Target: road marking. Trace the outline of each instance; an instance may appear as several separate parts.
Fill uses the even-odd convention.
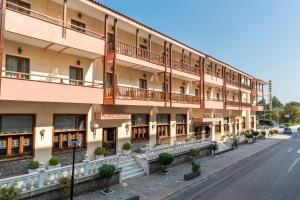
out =
[[[290,152],[294,149],[290,148],[289,148],[287,152],[291,153]]]
[[[300,158],[298,157],[292,164],[288,170],[289,173],[295,166],[299,160]]]

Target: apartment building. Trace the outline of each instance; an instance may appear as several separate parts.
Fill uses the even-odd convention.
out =
[[[263,98],[263,86],[265,82],[211,56],[201,52],[126,16],[91,0],[2,0],[1,5],[0,92],[0,176],[9,176],[24,172],[29,161],[33,159],[43,162],[46,167],[52,155],[60,156],[63,166],[71,162],[69,141],[75,138],[81,142],[75,158],[80,162],[86,153],[90,159],[95,159],[94,151],[97,146],[105,146],[108,156],[118,153],[125,142],[130,142],[136,151],[148,145],[153,146],[157,144],[172,144],[176,142],[182,142],[196,138],[218,140],[226,133],[237,134],[243,130],[255,128],[255,113],[264,109],[258,102]]]

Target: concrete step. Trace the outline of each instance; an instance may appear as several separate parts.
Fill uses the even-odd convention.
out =
[[[145,175],[145,171],[144,170],[135,159],[131,156],[126,156],[128,157],[123,157],[120,164],[120,167],[122,167],[122,171],[120,179],[122,181],[133,178]]]
[[[134,178],[145,175],[145,173],[143,169],[137,169],[129,172],[127,172],[124,174],[122,173],[121,177],[121,181],[122,181]]]

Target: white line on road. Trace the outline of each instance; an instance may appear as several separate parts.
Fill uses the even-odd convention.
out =
[[[287,152],[291,153],[290,152],[294,149],[290,148],[289,148]]]
[[[295,166],[299,160],[300,158],[298,157],[292,164],[288,170],[289,173]]]

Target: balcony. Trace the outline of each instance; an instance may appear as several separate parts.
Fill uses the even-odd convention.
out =
[[[251,91],[251,96],[252,96],[256,97],[254,96],[261,97],[263,96],[263,92],[259,90],[257,90],[254,88],[252,88]]]
[[[240,85],[238,81],[233,80],[229,79],[226,79],[226,87],[236,90],[239,90]]]
[[[154,69],[160,71],[164,71],[165,69],[165,64],[166,64],[168,68],[168,72],[169,72],[170,64],[170,58],[166,58],[166,57],[156,53],[137,47],[134,45],[121,41],[117,41],[116,46],[117,59],[137,64],[142,66],[146,66]],[[198,80],[199,78],[200,72],[200,68],[195,67],[183,62],[174,60],[171,60],[171,63],[173,71],[172,72],[176,75],[185,77],[187,75],[182,73],[187,73],[191,75],[195,75],[191,78]],[[108,43],[108,51],[111,52],[114,50],[113,43],[113,41],[112,41]]]
[[[162,91],[158,91],[151,89],[147,89],[130,87],[118,86],[117,89],[116,100],[116,104],[125,105],[130,105],[153,106],[165,106],[165,100],[167,101],[167,105],[170,105],[169,100],[170,102],[170,93],[166,93]],[[188,106],[196,107],[200,107],[200,97],[193,96],[191,95],[187,95],[172,93],[172,102],[173,102],[172,106],[177,107],[190,107]],[[109,91],[111,90],[106,90]]]
[[[256,104],[258,105],[252,105],[251,110],[253,112],[257,112],[257,111],[261,112],[264,111],[264,105]]]
[[[241,102],[240,104],[242,108],[251,108],[252,106],[252,104],[250,103],[245,102]]]
[[[211,98],[207,98],[206,96],[205,101],[205,108],[210,109],[223,109],[224,105],[223,99]]]
[[[68,24],[64,28],[64,22],[59,19],[54,18],[30,9],[25,8],[9,2],[7,2],[7,6],[5,20],[5,38],[13,41],[29,43],[29,44],[49,49],[54,51],[67,53],[75,55],[84,55],[90,58],[96,58],[100,55],[104,55],[104,44],[103,35],[83,28],[74,28],[74,25]],[[66,32],[66,38],[62,37],[64,29]]]
[[[227,100],[226,103],[226,108],[228,109],[235,110],[239,110],[240,104],[241,103],[237,101]]]
[[[206,70],[204,77],[204,79],[205,83],[209,83],[214,85],[223,86],[223,77],[222,79],[221,75],[215,74],[217,75],[213,75],[211,72],[207,71]]]
[[[251,86],[246,84],[241,84],[241,90],[244,92],[251,93]]]
[[[103,104],[103,93],[102,84],[92,82],[77,80],[73,80],[65,78],[61,78],[56,75],[55,77],[34,74],[22,73],[10,71],[2,71],[1,90],[1,94],[0,99],[3,100],[26,101],[43,102],[77,103],[90,104]]]

